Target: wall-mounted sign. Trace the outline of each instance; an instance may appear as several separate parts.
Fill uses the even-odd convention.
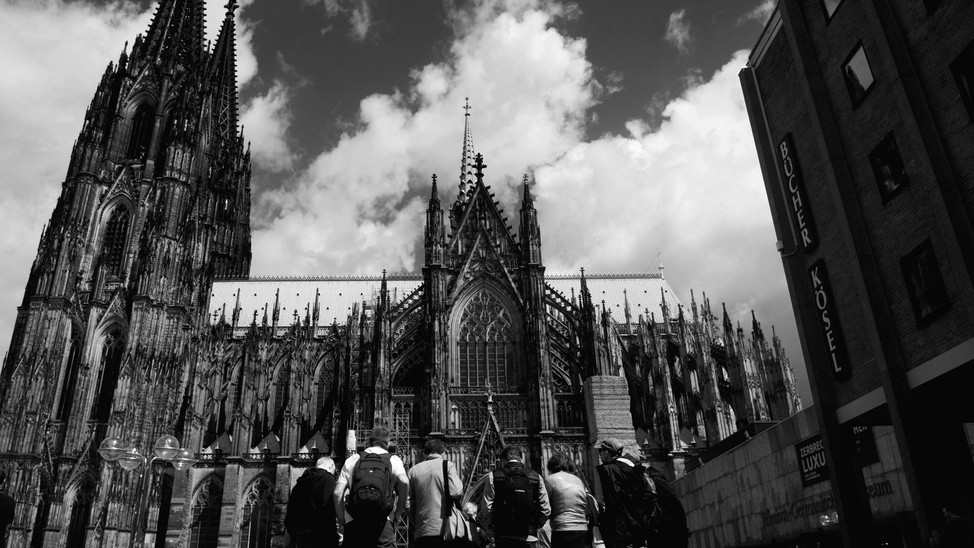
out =
[[[808,487],[828,479],[829,475],[823,443],[820,435],[817,434],[809,438],[800,442],[795,445],[800,471],[800,475],[803,487]]]
[[[819,244],[810,207],[800,170],[791,135],[789,132],[779,144],[778,152],[780,167],[784,176],[787,193],[788,209],[794,225],[797,229],[801,248],[805,252],[811,251]]]
[[[817,320],[826,345],[829,365],[834,379],[839,380],[848,378],[851,374],[851,368],[848,360],[843,336],[841,332],[831,287],[825,265],[824,260],[818,259],[809,270],[810,278],[812,285]]]
[[[829,479],[829,475],[821,434],[816,434],[795,444],[801,479],[804,488]],[[879,458],[874,436],[871,428],[864,426],[852,426],[852,435],[856,448],[860,467],[879,462]]]

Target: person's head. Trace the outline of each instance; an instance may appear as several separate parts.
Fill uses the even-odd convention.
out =
[[[624,445],[618,439],[612,438],[607,438],[600,443],[598,447],[598,451],[601,462],[606,463],[621,455],[624,448]]]
[[[550,458],[547,464],[547,469],[549,473],[565,472],[574,473],[576,472],[576,468],[575,464],[568,456],[568,455],[562,452],[555,452]]]
[[[520,447],[513,445],[506,445],[502,450],[500,456],[501,461],[504,462],[514,461],[521,462],[523,461],[523,453]]]
[[[435,438],[430,438],[424,445],[423,451],[426,456],[435,455],[443,455],[445,451],[445,447],[441,439]]]
[[[369,438],[369,446],[380,447],[384,449],[388,449],[390,440],[390,431],[385,427],[380,425],[374,427],[371,432]]]
[[[335,474],[336,468],[334,460],[331,457],[325,456],[318,459],[315,466],[316,468],[327,471],[333,475]]]

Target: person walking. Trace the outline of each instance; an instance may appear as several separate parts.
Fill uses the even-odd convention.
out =
[[[423,450],[426,457],[424,461],[413,466],[408,472],[410,509],[410,523],[413,529],[414,548],[424,548],[445,546],[443,538],[443,523],[444,515],[448,516],[450,510],[443,508],[444,499],[449,497],[450,503],[455,504],[461,500],[463,489],[462,483],[455,465],[451,462],[444,460],[445,447],[440,439],[429,439],[425,444]],[[448,485],[444,485],[443,467],[445,463],[447,467]],[[448,497],[443,496],[448,489]]]
[[[490,474],[484,487],[483,498],[483,510],[485,517],[485,526],[494,528],[495,548],[536,548],[538,539],[538,529],[544,525],[551,513],[551,509],[546,489],[538,474],[523,465],[523,452],[518,446],[506,445],[501,452],[501,466]]]
[[[644,481],[633,460],[622,455],[624,446],[617,438],[607,438],[597,447],[601,463],[596,469],[602,491],[604,510],[599,522],[599,526],[606,548],[637,548],[646,546],[646,537],[640,512],[644,494]]]
[[[296,483],[290,494],[285,519],[285,527],[291,539],[291,548],[337,548],[339,543],[336,508],[334,499],[336,483],[335,473],[336,469],[333,459],[326,456],[318,459],[314,467],[308,468]]]
[[[6,471],[0,469],[0,548],[6,547],[7,527],[13,522],[15,517],[16,501],[11,496],[6,493],[6,484],[7,476]]]
[[[390,437],[388,429],[382,426],[375,426],[369,435],[369,445],[362,454],[352,455],[345,461],[335,487],[335,502],[337,515],[346,517],[343,528],[340,521],[340,532],[344,532],[343,546],[358,548],[395,548],[395,528],[405,510],[408,493],[408,478],[402,460],[388,452]]]
[[[594,524],[596,512],[594,502],[583,481],[577,474],[576,465],[565,453],[557,452],[552,455],[547,464],[548,475],[544,480],[551,507],[551,548],[586,548],[590,546],[589,530],[590,524]]]

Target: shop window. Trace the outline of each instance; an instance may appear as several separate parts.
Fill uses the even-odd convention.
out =
[[[922,327],[928,324],[951,306],[943,279],[929,238],[901,260],[901,267],[918,327]]]
[[[974,43],[971,43],[951,65],[951,69],[957,84],[962,100],[967,108],[971,121],[974,121]]]
[[[838,7],[842,2],[842,0],[821,0],[821,4],[826,16],[826,20],[832,19],[831,18]]]
[[[871,153],[869,157],[881,196],[883,205],[891,200],[909,181],[894,137],[891,132],[883,140]]]
[[[872,87],[874,82],[874,78],[864,48],[860,42],[842,66],[843,74],[853,107],[858,106]]]

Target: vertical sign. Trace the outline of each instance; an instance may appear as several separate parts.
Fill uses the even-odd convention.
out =
[[[794,225],[797,229],[801,248],[805,252],[810,252],[817,246],[818,240],[809,203],[795,152],[791,134],[789,132],[779,144],[778,152],[780,167],[785,178],[785,184],[787,191],[788,209]]]
[[[825,342],[828,355],[828,362],[834,379],[841,380],[848,378],[851,373],[843,337],[841,332],[831,287],[823,259],[818,259],[809,270],[818,323]]]

